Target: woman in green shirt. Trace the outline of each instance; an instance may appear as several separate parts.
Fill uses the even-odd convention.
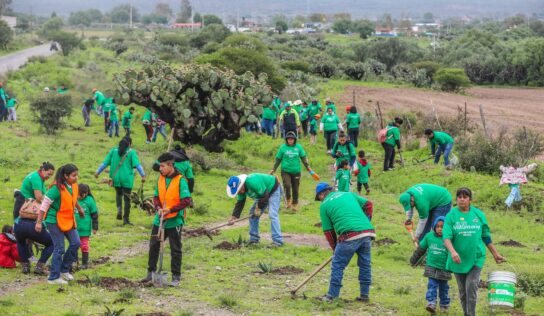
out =
[[[471,205],[472,193],[470,189],[466,188],[461,188],[457,190],[456,197],[458,206],[452,209],[446,216],[443,231],[443,238],[445,246],[449,251],[446,269],[454,273],[457,281],[462,308],[465,316],[472,316],[476,315],[476,309],[478,285],[481,271],[485,262],[486,246],[489,249],[497,263],[501,263],[505,260],[498,252],[492,242],[490,230],[487,220],[483,212],[477,208]]]
[[[349,114],[346,117],[345,123],[347,126],[349,139],[353,144],[356,148],[358,146],[358,142],[359,128],[361,123],[361,119],[359,113],[358,115],[357,110],[355,106],[351,106]]]
[[[110,182],[115,189],[116,193],[117,217],[118,220],[123,219],[123,225],[133,225],[129,220],[131,202],[130,199],[134,181],[134,168],[136,168],[141,177],[142,184],[145,180],[145,173],[140,163],[136,151],[131,148],[132,142],[130,137],[125,136],[120,142],[118,147],[111,149],[103,162],[96,171],[95,175],[96,179],[103,170],[109,167],[109,172]],[[123,207],[124,200],[124,209]]]
[[[17,219],[19,216],[19,212],[26,199],[31,199],[35,200],[39,203],[41,203],[46,192],[45,181],[49,179],[54,173],[55,169],[52,163],[47,162],[43,162],[38,170],[28,174],[24,179],[21,186],[21,189],[14,194],[15,200],[13,214],[14,219]]]
[[[308,164],[307,156],[302,146],[297,143],[297,138],[295,132],[287,132],[285,139],[285,144],[281,145],[276,155],[275,164],[269,174],[273,175],[281,162],[281,174],[287,201],[287,209],[292,208],[292,210],[297,211],[298,209],[298,203],[300,180],[301,172],[300,161],[302,161],[306,169],[313,175],[314,173]]]
[[[339,129],[344,130],[337,115],[333,111],[330,107],[323,116],[321,120],[320,126],[320,130],[324,132],[324,136],[326,141],[327,150],[327,154],[331,154],[332,148],[336,140],[336,135]]]

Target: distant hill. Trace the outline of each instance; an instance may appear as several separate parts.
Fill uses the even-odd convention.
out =
[[[348,12],[355,18],[363,17],[374,18],[388,12],[395,17],[407,16],[416,18],[426,12],[432,12],[436,17],[467,16],[506,17],[517,13],[534,14],[544,14],[544,0],[404,0],[301,0],[295,1],[289,0],[194,0],[191,2],[198,12],[211,13],[221,16],[232,16],[238,13],[242,16],[268,16],[281,13],[287,16],[317,12],[329,13]],[[35,14],[48,15],[53,11],[63,16],[68,16],[71,11],[92,8],[108,11],[117,5],[130,2],[126,0],[15,0],[12,5],[13,10],[30,13],[31,9]],[[180,0],[130,0],[144,14],[152,10],[155,4],[161,2],[169,3],[176,12],[179,6]]]

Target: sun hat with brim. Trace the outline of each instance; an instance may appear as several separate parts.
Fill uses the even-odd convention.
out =
[[[328,183],[324,182],[321,182],[316,185],[316,191],[315,200],[318,201],[319,201],[318,196],[320,193],[328,189],[332,190],[332,188]]]
[[[411,197],[412,196],[408,193],[405,192],[401,194],[399,198],[399,202],[401,203],[403,207],[406,212],[412,209],[411,202],[410,203]]]
[[[293,105],[301,105],[303,102],[301,100],[297,100],[293,102]]]
[[[226,188],[226,192],[229,197],[232,198],[236,197],[241,188],[244,184],[247,178],[247,174],[240,174],[242,175],[235,176],[231,176],[228,180],[227,186]]]

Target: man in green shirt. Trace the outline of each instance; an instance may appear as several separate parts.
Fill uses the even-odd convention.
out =
[[[132,117],[135,110],[135,108],[134,107],[130,107],[123,115],[122,120],[122,125],[125,131],[127,136],[130,136],[131,131],[131,127]]]
[[[279,247],[283,246],[283,240],[279,218],[279,214],[282,191],[281,187],[277,178],[271,175],[255,173],[250,175],[242,174],[237,176],[233,176],[228,179],[226,191],[228,196],[232,198],[236,197],[237,201],[228,224],[233,224],[235,220],[239,218],[242,211],[245,205],[246,198],[249,197],[255,200],[250,209],[249,229],[250,243],[259,243],[260,239],[259,230],[259,220],[262,213],[267,207],[271,224],[271,235],[274,247]]]
[[[358,139],[360,126],[361,122],[361,118],[359,114],[357,113],[357,109],[355,106],[351,106],[349,111],[350,111],[348,115],[346,116],[345,123],[347,127],[349,138],[350,140],[354,145],[356,148],[358,145]]]
[[[8,114],[7,121],[17,121],[16,108],[17,101],[15,98],[11,97],[12,98],[9,98],[6,105]]]
[[[320,114],[322,111],[322,107],[320,103],[314,97],[308,107],[309,115],[311,117],[315,117],[315,115]]]
[[[335,105],[333,101],[332,103],[332,100],[328,97],[327,99],[326,97],[326,101],[325,104],[326,102],[325,112],[329,111],[328,110],[328,109],[332,109],[333,113],[337,114],[336,110],[336,106]]]
[[[400,137],[400,131],[399,127],[403,122],[402,118],[396,117],[393,122],[389,123],[386,129],[386,133],[385,142],[381,143],[384,149],[384,171],[389,171],[394,169],[395,153],[395,144],[400,152],[401,148]]]
[[[93,99],[96,103],[96,111],[99,116],[103,116],[103,107],[105,103],[106,99],[103,93],[99,91],[95,88],[92,89]]]
[[[111,102],[108,106],[109,114],[109,130],[108,134],[110,138],[113,136],[113,132],[115,129],[115,137],[119,137],[119,132],[118,111],[117,106],[115,103],[115,99],[111,98]]]
[[[153,115],[150,109],[147,109],[144,113],[143,117],[142,118],[142,123],[144,127],[146,134],[146,142],[147,144],[151,143],[153,132],[153,127],[152,122],[153,124],[153,118],[152,120]]]
[[[452,199],[451,195],[446,188],[432,184],[416,184],[401,194],[399,198],[399,202],[403,207],[406,214],[405,226],[412,226],[413,210],[415,206],[418,212],[419,219],[415,234],[416,242],[421,241],[427,232],[429,232],[434,219],[440,216],[445,216],[451,210],[452,204]]]
[[[68,92],[68,88],[63,84],[62,83],[58,89],[57,88],[57,93],[60,94],[64,94]]]
[[[310,120],[309,113],[309,109],[308,105],[306,101],[304,101],[299,112],[300,119],[304,137],[308,135],[309,124]]]
[[[261,126],[263,132],[270,136],[274,136],[274,124],[277,118],[277,114],[279,110],[277,106],[273,101],[268,107],[264,107],[263,110]]]
[[[279,123],[282,129],[282,134],[285,135],[290,132],[294,132],[298,136],[298,130],[301,126],[301,124],[298,112],[293,109],[291,103],[286,103],[284,112],[283,110],[279,117]]]
[[[157,211],[154,218],[149,247],[148,273],[146,277],[142,280],[149,283],[152,279],[152,273],[157,271],[157,264],[159,257],[161,242],[161,238],[158,238],[160,229],[165,233],[162,238],[169,240],[171,255],[171,263],[172,281],[169,285],[175,287],[179,286],[181,276],[182,248],[181,236],[182,228],[185,222],[185,210],[191,203],[191,197],[187,183],[185,179],[177,170],[174,166],[174,157],[169,153],[164,153],[158,159],[160,166],[160,176],[155,190],[154,199],[154,206]],[[163,217],[161,228],[161,217]]]
[[[371,279],[371,239],[375,238],[375,230],[371,223],[373,207],[372,202],[351,192],[333,192],[333,188],[326,183],[322,182],[316,186],[315,201],[321,201],[320,214],[322,228],[326,238],[334,252],[332,261],[330,285],[327,294],[320,299],[324,301],[330,301],[339,297],[344,271],[354,254],[357,253],[358,257],[357,263],[359,268],[360,295],[356,301],[368,302]]]
[[[109,133],[109,132],[111,124],[110,116],[112,108],[113,100],[113,98],[107,98],[104,103],[102,107],[102,111],[104,116],[104,125],[105,131],[108,135]]]
[[[320,126],[320,131],[324,131],[324,136],[326,141],[327,153],[331,155],[333,145],[334,145],[336,139],[336,135],[339,129],[344,130],[337,115],[333,112],[330,107],[321,119]]]
[[[431,145],[431,154],[435,156],[434,163],[438,164],[441,154],[444,153],[444,165],[448,167],[450,162],[449,160],[449,156],[453,148],[454,140],[452,136],[445,132],[435,131],[431,129],[426,129],[424,132]]]

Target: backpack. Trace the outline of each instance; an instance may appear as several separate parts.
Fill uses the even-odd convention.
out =
[[[392,128],[387,127],[378,131],[377,138],[378,138],[378,142],[382,144],[386,141],[387,137],[387,132]]]

